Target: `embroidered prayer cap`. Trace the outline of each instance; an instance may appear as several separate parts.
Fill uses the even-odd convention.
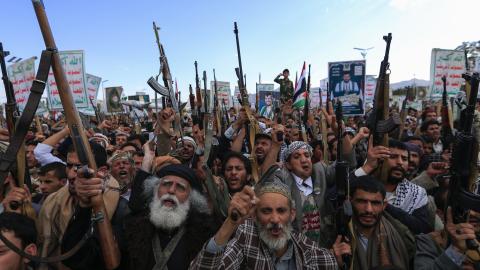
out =
[[[100,133],[95,133],[89,140],[89,141],[93,141],[98,143],[104,147],[105,148],[107,148],[109,146],[109,142],[108,137]]]
[[[283,154],[284,156],[283,160],[287,161],[291,154],[298,150],[307,150],[311,156],[313,154],[313,150],[311,146],[308,144],[302,141],[293,141],[284,152]]]
[[[200,183],[198,179],[197,179],[193,170],[187,166],[182,164],[171,164],[162,168],[158,171],[157,175],[160,179],[166,176],[177,176],[182,178],[189,182],[192,188],[200,192],[202,192],[202,188]]]
[[[288,186],[282,182],[276,179],[272,180],[274,181],[266,181],[255,186],[255,192],[257,197],[263,195],[261,194],[270,193],[275,193],[280,194],[284,196],[290,201],[292,201],[291,192]]]
[[[134,162],[133,158],[130,152],[126,151],[118,151],[108,160],[108,164],[111,166],[114,161],[121,160],[126,160],[133,164]]]
[[[195,150],[197,147],[197,145],[195,141],[192,137],[187,136],[183,136],[183,137],[178,139],[177,142],[180,143],[181,143],[183,139],[184,142],[188,142],[192,144]]]

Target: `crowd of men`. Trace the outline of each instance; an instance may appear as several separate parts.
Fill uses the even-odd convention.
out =
[[[339,126],[331,104],[328,108],[311,108],[306,137],[298,117],[301,113],[292,108],[293,84],[288,78],[289,73],[287,69],[275,79],[281,86],[281,109],[267,117],[254,113],[260,131],[254,135],[250,131],[251,122],[244,107],[229,109],[227,114],[229,125],[213,131],[210,145],[206,139],[205,125],[192,118],[190,112],[183,112],[183,137],[175,133],[173,127],[175,112],[168,107],[141,120],[142,133],[136,133],[131,119],[110,116],[87,131],[97,167],[90,178],[83,172],[80,158],[73,145],[68,126],[61,120],[54,124],[42,118],[43,129],[33,128],[25,143],[27,164],[32,180],[32,186],[17,187],[13,176],[9,175],[0,194],[0,269],[104,269],[101,241],[92,214],[92,198],[101,194],[121,257],[120,269],[429,269],[480,269],[478,251],[468,247],[466,239],[476,241],[479,230],[477,213],[472,212],[468,221],[455,224],[447,201],[449,189],[448,180],[452,146],[441,137],[441,120],[434,106],[418,111],[410,108],[403,134],[390,139],[387,147],[374,144],[364,116],[345,117]],[[350,172],[346,207],[351,213],[347,236],[339,232],[337,200],[336,163],[338,153],[342,154]],[[52,257],[71,252],[64,260],[46,263],[38,263],[5,244],[5,238],[23,253],[44,257]],[[375,173],[381,163],[388,163],[388,181],[377,179]],[[5,130],[0,131],[3,151],[9,138]],[[323,118],[327,137],[318,131]]]

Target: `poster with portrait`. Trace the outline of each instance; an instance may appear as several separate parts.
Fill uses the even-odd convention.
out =
[[[259,94],[258,100],[259,104],[258,105],[260,115],[273,120],[275,109],[279,107],[280,101],[280,93],[278,88],[275,92],[274,84],[256,84],[257,93]]]
[[[332,62],[328,63],[328,68],[329,82],[328,86],[335,103],[339,99],[342,103],[343,111],[344,115],[364,115],[364,97],[366,61],[364,60],[358,60],[356,61],[352,61]]]
[[[106,103],[107,111],[110,113],[123,112],[123,107],[121,103],[120,104],[122,93],[123,93],[123,89],[120,85],[119,87],[109,87],[105,88],[106,99]]]

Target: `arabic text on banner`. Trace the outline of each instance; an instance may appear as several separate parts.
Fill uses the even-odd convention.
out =
[[[87,96],[88,102],[88,107],[85,108],[81,110],[82,113],[93,116],[95,115],[95,110],[92,105],[92,102],[96,107],[97,101],[97,97],[98,91],[101,81],[101,77],[96,76],[86,73]]]
[[[437,98],[441,98],[443,91],[443,83],[441,79],[443,76],[447,76],[447,92],[449,96],[455,96],[458,92],[463,82],[462,75],[465,71],[465,59],[463,51],[447,50],[434,48],[436,49],[432,49],[431,60],[431,75],[430,82],[431,80],[430,97]]]
[[[7,68],[7,73],[10,80],[13,86],[14,94],[19,110],[23,111],[27,103],[33,81],[35,78],[35,63],[36,57],[32,57],[30,58],[11,65]]]
[[[60,59],[69,84],[74,102],[77,108],[84,108],[88,107],[88,103],[86,91],[86,81],[84,57],[84,50],[75,50],[73,51],[63,51],[59,52]],[[48,92],[48,98],[51,110],[63,110],[62,104],[60,98],[59,93],[52,69],[50,69],[47,86]]]
[[[218,81],[217,82],[217,98],[218,102],[220,105],[225,104],[226,108],[228,108],[233,105],[231,102],[230,94],[231,96],[230,87],[230,82]],[[210,81],[211,86],[210,89],[214,89],[214,81]]]

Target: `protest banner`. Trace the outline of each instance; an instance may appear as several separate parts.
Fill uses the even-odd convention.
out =
[[[30,89],[34,80],[36,75],[35,70],[35,63],[36,57],[32,57],[30,58],[10,65],[7,69],[8,78],[9,78],[13,86],[14,94],[19,111],[22,112],[26,105],[30,93]]]
[[[442,76],[447,76],[447,92],[449,96],[456,96],[463,82],[462,74],[465,73],[465,57],[463,51],[449,50],[434,48],[431,55],[430,80],[431,84],[430,93],[426,95],[434,99],[438,99],[442,98],[443,88]]]
[[[329,89],[335,101],[339,99],[342,103],[343,111],[344,115],[364,115],[364,100],[365,78],[365,74],[366,60],[358,60],[356,61],[352,61],[332,62],[328,63]]]
[[[87,98],[86,81],[84,57],[84,50],[74,50],[72,51],[63,51],[59,52],[60,59],[70,87],[75,105],[78,108],[84,108],[88,107],[89,102]],[[50,106],[50,110],[63,111],[63,107],[61,102],[60,97],[52,69],[51,68],[48,76],[47,87],[48,99]]]
[[[121,103],[120,104],[122,94],[124,89],[120,86],[116,87],[109,87],[105,88],[107,112],[112,113],[119,112],[123,112],[123,107]]]
[[[92,104],[96,106],[97,102],[98,89],[99,89],[101,81],[101,77],[99,77],[86,73],[86,87],[87,91],[88,107],[84,108],[80,110],[79,111],[86,115],[93,116],[95,115],[95,109],[92,105]]]

